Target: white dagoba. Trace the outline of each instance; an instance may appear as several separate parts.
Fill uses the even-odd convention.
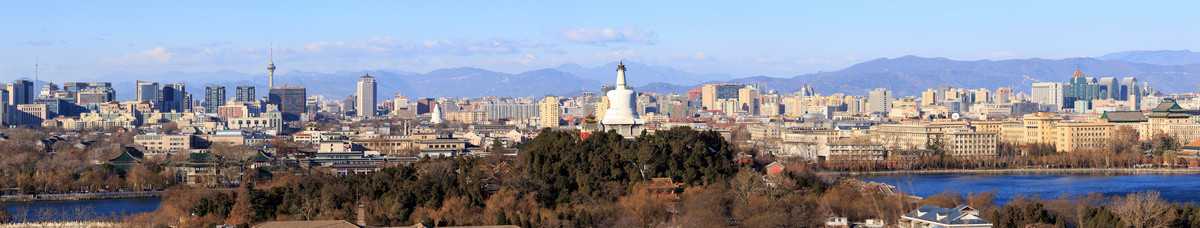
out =
[[[435,103],[433,107],[432,113],[431,116],[432,116],[430,121],[432,124],[436,124],[441,123],[444,121],[440,110],[440,107]]]
[[[625,73],[626,68],[621,60],[617,68],[617,78],[615,88],[606,94],[609,100],[609,107],[600,123],[601,130],[605,131],[614,130],[626,138],[632,138],[640,134],[643,129],[644,120],[640,119],[635,111],[635,92],[627,87]]]

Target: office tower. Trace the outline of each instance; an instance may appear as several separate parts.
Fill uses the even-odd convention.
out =
[[[252,102],[256,100],[255,93],[255,86],[249,85],[241,85],[236,88],[235,102]]]
[[[46,113],[42,115],[43,119],[49,119],[61,116],[79,116],[79,115],[83,108],[77,105],[74,99],[69,98],[44,97],[35,99],[34,104],[43,105],[42,108]]]
[[[116,101],[115,92],[110,82],[69,82],[63,84],[62,90],[58,93],[66,93],[61,96],[56,96],[54,97],[69,98],[74,98],[77,103],[81,106],[88,107],[93,107],[100,104],[104,104],[112,101]]]
[[[8,102],[9,98],[9,94],[7,88],[0,88],[0,126],[6,126],[10,125],[10,120],[11,110]]]
[[[637,136],[643,129],[644,122],[634,111],[635,92],[626,86],[625,67],[622,62],[618,64],[617,73],[617,78],[614,89],[606,94],[610,102],[609,108],[600,122],[602,131],[614,130],[626,138],[631,138]]]
[[[357,89],[356,94],[357,98],[355,108],[357,116],[364,117],[371,117],[375,116],[377,103],[377,84],[374,78],[368,74],[361,77],[359,82],[357,84]]]
[[[32,104],[35,98],[35,93],[32,81],[21,79],[23,80],[17,80],[7,85],[7,91],[9,91],[9,96],[8,102],[10,106],[14,106],[24,104]]]
[[[704,108],[710,110],[722,110],[719,106],[717,102],[723,99],[730,100],[737,100],[739,95],[738,91],[746,85],[730,83],[720,83],[718,84],[707,84],[702,87],[701,96]],[[734,110],[723,110],[729,112]]]
[[[226,90],[224,86],[216,85],[211,85],[206,88],[205,93],[205,101],[204,103],[205,113],[217,113],[217,108],[225,104],[226,98]]]
[[[191,107],[191,103],[190,96],[187,94],[185,85],[182,83],[177,83],[173,84],[166,84],[161,88],[158,101],[159,103],[158,107],[161,112],[187,112]]]
[[[1099,99],[1107,99],[1122,100],[1121,89],[1120,81],[1115,78],[1111,77],[1105,77],[1098,80],[1099,85],[1101,94]]]
[[[1063,87],[1062,83],[1053,83],[1046,82],[1042,83],[1033,83],[1031,92],[1032,102],[1040,104],[1050,108],[1052,110],[1056,111],[1063,106]]]
[[[756,87],[749,86],[738,89],[738,112],[743,112],[752,115],[757,115],[759,112],[759,93]]]
[[[295,121],[300,120],[301,114],[306,113],[306,89],[302,86],[281,86],[279,87],[274,87],[269,90],[268,100],[268,104],[276,105],[281,113],[282,111],[284,121]]]
[[[1069,83],[1063,86],[1064,87],[1063,92],[1064,99],[1061,107],[1065,109],[1074,108],[1075,101],[1083,100],[1084,101],[1089,101],[1099,99],[1100,89],[1094,78],[1087,78],[1080,70],[1076,70],[1072,75]]]
[[[557,128],[559,126],[560,114],[561,113],[559,99],[553,96],[547,96],[541,101],[540,108],[540,115],[541,127]]]
[[[869,93],[868,108],[866,111],[869,113],[879,112],[880,113],[885,113],[889,112],[891,108],[892,96],[892,92],[883,88],[877,88]]]
[[[159,96],[159,84],[156,82],[148,82],[138,81],[137,84],[135,101],[141,101],[158,102]]]
[[[1122,80],[1121,85],[1121,93],[1123,97],[1119,100],[1132,101],[1134,110],[1139,110],[1141,105],[1141,101],[1143,97],[1142,91],[1141,87],[1136,78],[1132,77],[1127,77]]]

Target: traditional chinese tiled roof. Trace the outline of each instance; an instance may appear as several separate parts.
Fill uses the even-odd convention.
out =
[[[274,159],[265,153],[266,152],[261,151],[257,151],[257,152],[256,156],[251,159],[252,162],[269,162],[273,160]]]
[[[1139,111],[1105,111],[1103,115],[1099,118],[1115,123],[1124,122],[1147,122],[1147,117]]]
[[[1149,114],[1149,117],[1154,118],[1187,118],[1191,116],[1185,112],[1187,111],[1179,106],[1176,102],[1170,101],[1166,101],[1161,103],[1157,106],[1151,110],[1151,114]]]

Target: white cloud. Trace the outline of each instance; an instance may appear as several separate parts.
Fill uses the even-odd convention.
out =
[[[648,29],[632,26],[626,26],[621,28],[597,28],[589,27],[569,29],[560,29],[557,34],[558,38],[566,42],[585,44],[599,46],[605,46],[610,43],[626,43],[642,45],[650,45],[659,43],[656,33]]]

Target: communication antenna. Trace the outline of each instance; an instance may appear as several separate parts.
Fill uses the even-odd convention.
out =
[[[35,86],[36,89],[36,85],[38,82],[40,77],[39,73],[39,69],[38,58],[35,58],[35,79],[33,83]]]

